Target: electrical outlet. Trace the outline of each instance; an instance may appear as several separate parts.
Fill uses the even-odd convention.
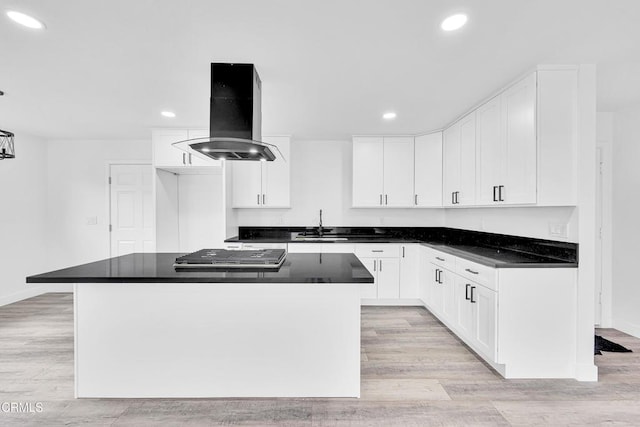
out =
[[[549,222],[549,234],[551,237],[562,238],[567,238],[567,223]]]

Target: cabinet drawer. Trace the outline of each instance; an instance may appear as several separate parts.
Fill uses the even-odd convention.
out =
[[[469,261],[461,258],[456,258],[456,266],[455,270],[458,275],[482,285],[492,290],[497,291],[496,269]]]
[[[392,244],[356,244],[355,251],[355,255],[359,257],[391,258],[398,258],[400,255],[400,245]]]
[[[437,251],[434,250],[429,253],[429,261],[436,265],[440,267],[445,268],[451,271],[455,271],[455,263],[456,257],[452,255]]]
[[[287,244],[285,243],[243,243],[242,249],[246,250],[261,249],[287,249]]]

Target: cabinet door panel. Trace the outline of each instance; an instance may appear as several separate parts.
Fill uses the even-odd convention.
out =
[[[378,283],[377,288],[378,298],[384,298],[395,299],[399,298],[399,260],[392,258],[382,258],[378,260]]]
[[[498,198],[497,186],[502,184],[501,180],[503,165],[503,148],[501,130],[501,121],[500,96],[497,96],[479,108],[476,113],[476,128],[477,132],[476,136],[477,173],[477,188],[478,204],[483,205],[489,205],[499,203],[499,201],[493,200]]]
[[[429,306],[431,310],[438,314],[442,314],[444,302],[443,297],[444,299],[443,285],[437,281],[437,278],[442,276],[444,270],[433,264],[430,264],[430,276],[429,280],[430,286],[429,298],[430,304]]]
[[[276,160],[269,162],[258,162],[262,164],[262,191],[263,207],[286,208],[290,207],[290,143],[288,137],[265,137],[264,142],[276,145],[284,157],[284,159],[276,153]]]
[[[474,285],[475,315],[475,321],[476,325],[475,332],[475,344],[478,346],[479,350],[492,360],[496,360],[496,337],[497,315],[497,293],[482,286],[478,285]]]
[[[442,206],[442,190],[443,186],[442,167],[442,132],[437,132],[432,134],[420,136],[415,138],[414,160],[414,175],[415,179],[414,184],[415,191],[414,202],[417,207],[438,207]]]
[[[470,288],[473,284],[471,282],[461,277],[457,276],[455,280],[456,291],[455,295],[457,307],[457,321],[455,322],[458,332],[463,339],[472,341],[474,336],[474,320],[473,315],[474,311],[469,298],[470,296]]]
[[[458,205],[463,206],[475,205],[476,156],[475,147],[476,140],[475,117],[475,111],[463,118],[460,122],[460,185],[458,197]]]
[[[442,312],[444,319],[454,325],[455,325],[457,314],[457,308],[455,296],[455,274],[445,269],[441,275],[443,299],[443,308]]]
[[[414,179],[414,137],[384,137],[383,152],[384,150],[383,173],[384,206],[395,207],[410,207],[414,205],[414,195],[413,191]]]
[[[377,290],[378,284],[378,260],[375,258],[358,258],[362,263],[372,275],[374,277],[374,281],[373,285],[369,283],[361,285],[361,298],[373,299],[377,298],[378,294]]]
[[[418,245],[401,245],[400,262],[400,298],[419,298],[419,266],[420,262]]]
[[[164,166],[187,166],[186,159],[186,152],[172,146],[173,143],[188,139],[188,130],[170,129],[158,130],[154,130],[152,134],[153,148],[153,163],[155,167]]]
[[[536,203],[537,166],[536,150],[536,79],[535,73],[514,85],[502,94],[502,113],[504,117],[505,135],[505,149],[503,171],[503,198],[505,203],[514,204]]]
[[[460,190],[460,126],[459,122],[446,129],[443,133],[443,196],[442,200],[444,206],[453,206],[452,193]]]
[[[262,189],[261,185],[262,167],[262,162],[240,161],[228,162],[227,167],[232,167],[232,207],[236,208],[261,207],[262,203]]]
[[[353,207],[378,207],[382,206],[384,154],[382,137],[353,137],[353,176],[352,201]]]

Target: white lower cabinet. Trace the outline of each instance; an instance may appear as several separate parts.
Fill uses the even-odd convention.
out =
[[[417,244],[406,244],[400,246],[400,270],[399,297],[403,299],[416,299],[420,298],[419,293],[419,272],[420,261],[419,250],[420,246]]]
[[[382,258],[378,259],[377,278],[378,283],[377,290],[377,299],[400,299],[399,289],[400,291],[400,263],[398,258]]]
[[[420,251],[421,262],[429,266],[422,270],[428,277],[421,277],[421,296],[427,308],[475,352],[506,378],[574,378],[576,374],[575,339],[577,272],[576,268],[492,268],[434,250]],[[449,270],[454,265],[455,272]]]

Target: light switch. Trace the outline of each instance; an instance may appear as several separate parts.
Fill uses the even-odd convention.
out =
[[[97,225],[98,223],[98,221],[97,216],[93,216],[91,217],[87,217],[86,220],[86,225]]]

